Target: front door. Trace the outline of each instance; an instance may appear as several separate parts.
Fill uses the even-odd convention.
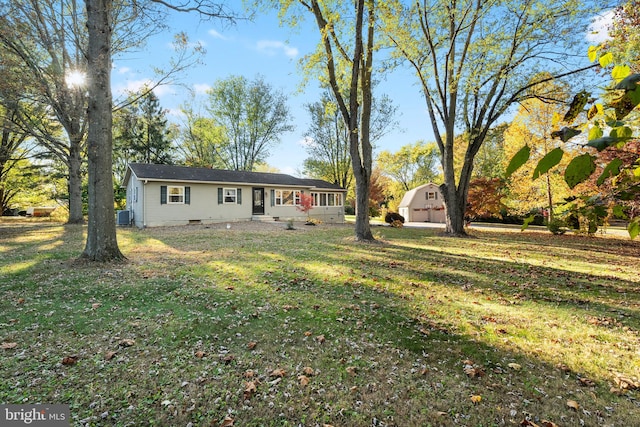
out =
[[[253,204],[252,215],[264,215],[265,211],[264,206],[264,198],[265,194],[264,192],[264,188],[253,188]]]

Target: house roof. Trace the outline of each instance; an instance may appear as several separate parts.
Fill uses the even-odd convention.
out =
[[[267,185],[285,187],[297,187],[332,190],[345,191],[341,186],[322,180],[297,178],[287,174],[213,169],[198,167],[190,167],[170,165],[150,164],[130,163],[124,181],[125,186],[133,173],[139,180],[158,181],[183,182],[218,183],[227,183],[257,185]]]

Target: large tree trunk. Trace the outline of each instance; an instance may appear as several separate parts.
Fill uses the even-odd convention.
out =
[[[86,0],[87,24],[89,34],[88,59],[89,94],[88,115],[88,136],[87,140],[88,162],[88,227],[86,244],[82,257],[94,261],[110,261],[124,258],[118,247],[116,235],[112,169],[112,98],[110,82],[111,60],[111,30],[110,13],[112,6],[112,0]]]
[[[84,222],[84,219],[82,205],[82,180],[80,144],[71,143],[68,161],[69,174],[68,179],[69,205],[69,213],[68,224],[80,224]]]
[[[355,141],[351,141],[351,155],[356,187],[355,196],[356,194],[356,201],[355,212],[356,216],[355,231],[355,237],[357,241],[371,241],[375,240],[371,231],[369,217],[370,190],[371,168],[371,160],[367,161],[367,156],[361,156],[359,148],[360,138],[357,132],[352,132],[350,139],[355,139]]]
[[[462,194],[457,190],[455,186],[451,186],[447,184],[443,184],[439,187],[444,198],[445,206],[445,215],[446,219],[445,228],[445,233],[454,236],[466,236],[465,225],[466,194]]]

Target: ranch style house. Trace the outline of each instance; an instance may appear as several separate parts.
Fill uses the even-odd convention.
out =
[[[310,217],[326,223],[344,223],[344,203],[346,190],[337,185],[322,180],[298,178],[286,174],[238,171],[156,164],[133,164],[128,165],[123,185],[126,189],[126,211],[118,211],[118,225],[133,225],[140,228],[148,227],[245,221],[306,220],[308,216],[299,210],[301,194],[310,194],[313,198],[313,206],[309,213]]]

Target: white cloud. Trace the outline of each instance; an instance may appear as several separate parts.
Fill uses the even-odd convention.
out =
[[[196,94],[205,94],[210,88],[211,90],[211,86],[205,83],[201,84],[195,84],[194,83],[193,88]]]
[[[151,86],[155,83],[150,79],[139,79],[137,80],[129,80],[114,87],[113,90],[117,95],[123,95],[125,96],[131,93],[135,93],[140,91],[143,87],[147,86]],[[154,94],[159,97],[162,97],[163,95],[174,94],[175,90],[171,86],[167,85],[162,85],[153,89]]]
[[[127,67],[120,67],[118,68],[117,69],[117,73],[120,74],[127,74],[131,72],[132,71],[131,68]]]
[[[208,32],[209,35],[216,39],[224,40],[228,40],[227,37],[226,37],[214,29],[210,29]]]
[[[269,40],[261,40],[256,43],[256,47],[258,51],[269,56],[274,56],[281,52],[285,54],[287,57],[294,58],[298,55],[299,51],[297,48],[289,46],[289,45],[281,41]]]
[[[587,41],[598,44],[603,42],[609,39],[610,37],[608,30],[608,28],[611,24],[613,20],[614,15],[614,11],[611,10],[603,14],[594,17],[591,23],[588,28],[588,32],[586,36]]]

